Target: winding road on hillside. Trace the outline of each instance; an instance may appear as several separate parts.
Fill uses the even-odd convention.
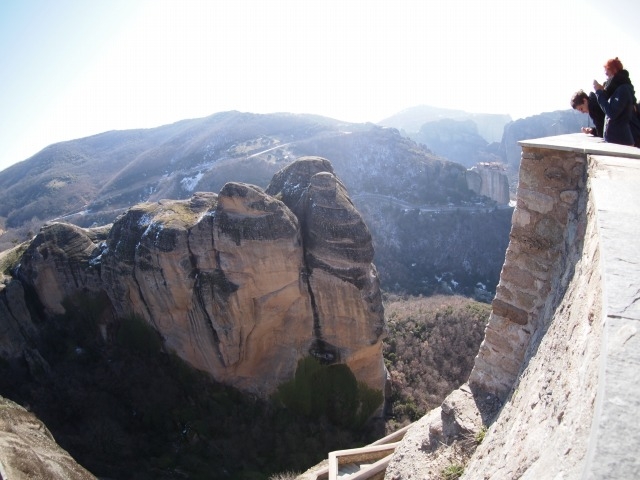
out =
[[[385,202],[399,207],[405,210],[414,210],[418,209],[420,212],[451,213],[457,211],[480,212],[487,213],[495,209],[503,209],[512,208],[511,205],[488,206],[484,205],[455,205],[451,204],[443,205],[427,205],[417,206],[392,196],[373,193],[361,193],[359,194],[351,195],[352,201],[370,201]],[[322,139],[349,135],[353,132],[345,131],[324,133],[307,138],[285,143],[273,145],[266,149],[255,152],[245,156],[245,159],[253,158],[280,149],[293,145],[312,141]],[[165,181],[178,174],[183,176],[189,173],[205,171],[215,167],[216,168],[238,161],[239,156],[234,155],[230,156],[222,156],[210,161],[192,167],[188,173],[183,171],[179,172],[174,172],[165,179]],[[54,221],[65,220],[76,216],[80,216],[89,212],[86,209],[90,207],[90,203],[83,206],[81,210],[63,215],[52,220]],[[114,210],[102,213],[121,213],[127,210],[128,206]]]
[[[488,213],[497,209],[503,209],[514,208],[510,205],[498,205],[494,206],[480,205],[455,205],[451,204],[443,205],[429,205],[417,206],[400,199],[386,195],[371,193],[361,193],[350,196],[354,202],[361,200],[368,201],[385,202],[401,208],[405,210],[419,210],[420,212],[451,213],[457,211],[479,212]]]

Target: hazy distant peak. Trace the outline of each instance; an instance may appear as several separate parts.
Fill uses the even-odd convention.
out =
[[[459,121],[470,120],[474,122],[478,129],[478,133],[489,143],[500,142],[504,126],[512,120],[511,115],[505,114],[471,113],[466,111],[436,107],[425,105],[420,105],[405,109],[379,122],[378,125],[393,127],[409,133],[418,132],[425,123],[432,122],[444,119],[459,120]]]

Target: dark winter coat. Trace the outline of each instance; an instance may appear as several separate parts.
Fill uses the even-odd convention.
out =
[[[630,81],[628,72],[625,69],[618,73],[604,85],[604,89],[595,92],[598,103],[605,115],[603,137],[606,142],[627,145],[633,145],[635,144],[630,125],[632,118],[635,114],[635,105],[636,101],[634,88]]]
[[[628,71],[623,69],[617,73],[611,78],[606,80],[603,85],[605,93],[607,99],[609,99],[618,87],[624,84],[632,85]]]
[[[599,104],[595,93],[591,92],[588,96],[588,113],[590,117],[594,124],[594,129],[592,129],[592,135],[599,137],[603,137],[604,125],[605,119],[605,115],[602,109]]]

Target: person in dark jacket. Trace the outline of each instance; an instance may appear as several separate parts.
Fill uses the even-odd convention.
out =
[[[588,114],[594,125],[594,127],[582,127],[581,131],[584,133],[599,137],[603,137],[603,131],[604,127],[605,115],[598,103],[596,95],[592,92],[588,94],[581,89],[572,96],[570,104],[572,108],[582,113]]]
[[[630,80],[629,75],[617,57],[606,62],[604,66],[607,79],[603,86],[594,80],[593,85],[598,103],[605,115],[603,137],[606,142],[627,145],[634,145],[635,141],[631,128],[631,123],[635,114],[635,107],[636,101],[634,88]]]

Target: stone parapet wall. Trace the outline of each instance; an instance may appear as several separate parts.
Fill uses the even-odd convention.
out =
[[[640,286],[640,210],[640,149],[634,149],[637,154],[635,158],[590,155],[589,179],[592,200],[597,213],[597,226],[601,252],[600,259],[603,290],[602,320],[603,328],[599,359],[597,399],[594,404],[593,422],[590,426],[589,450],[580,480],[592,480],[637,478],[640,471],[640,431],[637,427],[640,409],[640,305],[638,301]]]
[[[513,215],[510,241],[485,336],[469,380],[470,385],[504,399],[512,387],[520,371],[532,338],[552,315],[567,284],[571,271],[570,253],[584,232],[584,225],[578,221],[580,205],[584,200],[586,169],[586,154],[560,150],[523,146],[516,208]]]
[[[636,479],[640,470],[640,435],[635,427],[640,406],[640,319],[640,243],[640,149],[606,143],[581,133],[521,141],[522,155],[517,205],[514,211],[510,241],[486,334],[469,380],[409,429],[391,459],[384,479],[438,478],[447,466],[465,464],[463,477],[467,480],[506,479]],[[481,434],[482,442],[477,445],[468,440]]]

